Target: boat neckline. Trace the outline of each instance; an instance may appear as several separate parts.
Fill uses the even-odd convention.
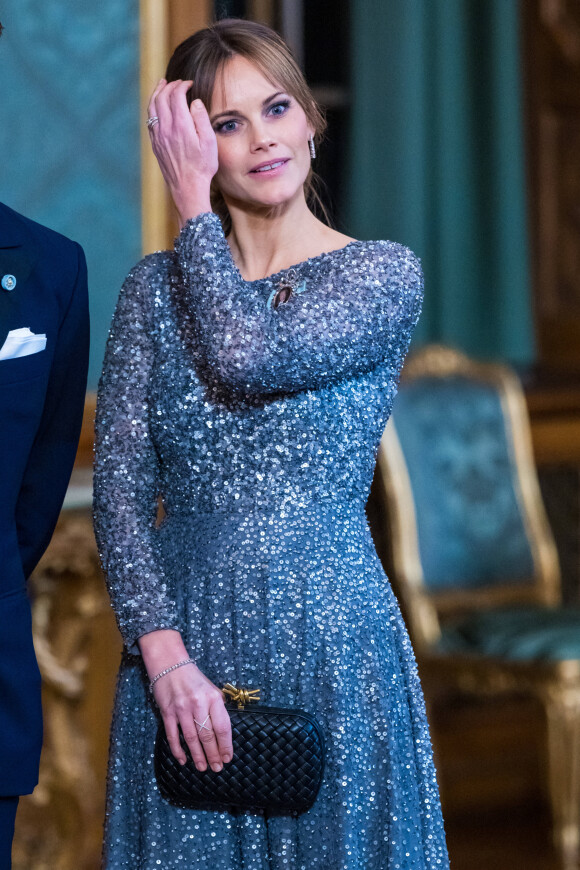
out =
[[[297,263],[291,265],[276,272],[261,278],[249,280],[244,279],[239,268],[234,261],[230,251],[230,255],[234,268],[242,281],[247,284],[259,284],[265,282],[271,282],[285,274],[291,271],[301,269],[307,266],[327,259],[331,257],[342,253],[353,247],[365,244],[364,240],[358,240],[354,239],[341,247],[315,255]]]

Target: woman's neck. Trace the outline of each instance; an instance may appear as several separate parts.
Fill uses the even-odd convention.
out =
[[[322,252],[328,234],[334,232],[314,216],[302,198],[279,209],[259,212],[237,207],[233,204],[228,204],[232,221],[232,229],[227,239],[235,262],[245,280],[251,281],[266,277],[303,260]]]

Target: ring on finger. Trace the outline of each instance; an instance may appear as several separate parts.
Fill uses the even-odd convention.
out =
[[[210,718],[209,712],[203,722],[199,722],[194,718],[194,722],[198,728],[199,735],[204,729],[211,733],[211,727],[206,724]]]
[[[158,116],[150,116],[146,121],[146,126],[150,129],[160,122]]]

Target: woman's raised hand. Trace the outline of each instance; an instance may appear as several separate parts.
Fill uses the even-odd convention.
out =
[[[214,771],[222,770],[223,764],[232,760],[233,753],[230,718],[225,706],[222,692],[192,663],[167,673],[156,682],[153,691],[162,716],[170,748],[176,759],[183,765],[187,760],[179,738],[180,729],[190,750],[192,758],[198,770],[205,771],[208,763]],[[178,632],[171,630],[158,630],[139,638],[139,644],[150,679],[166,668],[189,657]]]
[[[148,117],[158,119],[156,123],[148,125],[153,150],[178,212],[181,226],[190,218],[211,210],[210,199],[210,183],[218,168],[217,141],[206,109],[200,100],[194,100],[188,109],[186,95],[193,82],[180,80],[169,82],[161,78],[151,97],[148,108]]]

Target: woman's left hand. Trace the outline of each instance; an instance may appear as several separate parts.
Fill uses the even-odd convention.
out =
[[[193,82],[180,80],[169,82],[161,79],[151,97],[148,109],[149,118],[157,118],[158,122],[149,127],[150,136],[153,150],[178,212],[181,226],[190,218],[211,210],[210,197],[210,183],[218,168],[217,140],[206,109],[200,100],[194,100],[188,109],[186,95]]]

